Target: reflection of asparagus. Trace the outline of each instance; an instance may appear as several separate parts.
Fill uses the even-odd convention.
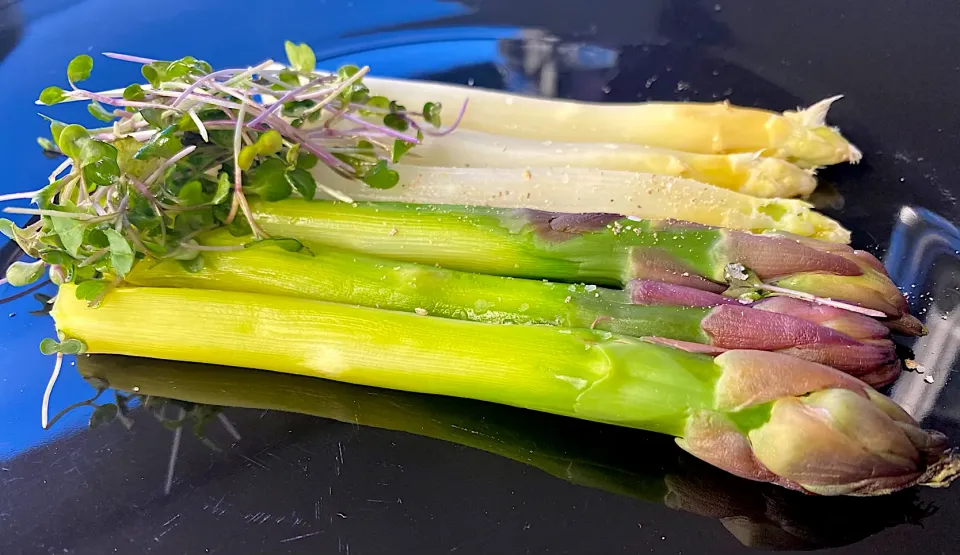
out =
[[[733,350],[713,358],[597,330],[483,324],[269,295],[191,289],[121,288],[112,291],[97,309],[76,298],[76,286],[64,284],[52,312],[61,333],[84,342],[90,353],[123,354],[249,367],[328,378],[366,385],[476,399],[675,435],[680,445],[696,456],[740,476],[826,495],[887,493],[917,484],[947,485],[960,469],[960,463],[947,449],[944,435],[923,429],[899,407],[858,380],[833,369],[774,352]]]
[[[469,273],[372,257],[331,248],[319,248],[315,256],[287,252],[272,245],[263,248],[204,252],[204,266],[200,271],[187,269],[176,259],[137,266],[126,281],[141,286],[181,287],[288,295],[345,304],[411,312],[424,311],[433,316],[498,323],[558,325],[575,328],[594,328],[637,337],[652,336],[667,340],[701,344],[721,350],[730,348],[781,351],[846,371],[875,386],[888,384],[899,375],[900,364],[886,328],[869,317],[787,298],[763,299],[752,308],[720,295],[650,282],[633,281],[627,291]],[[248,241],[221,230],[196,238],[209,248],[228,248]],[[812,318],[809,312],[837,314],[827,319]]]
[[[888,526],[922,517],[909,495],[899,495],[866,503],[861,500],[812,498],[737,479],[681,455],[679,465],[674,450],[658,436],[564,420],[562,427],[551,417],[483,403],[356,386],[332,381],[206,365],[113,356],[91,356],[78,359],[78,368],[83,377],[103,380],[116,389],[204,405],[280,410],[415,434],[472,447],[530,465],[571,483],[664,504],[674,508],[720,519],[742,542],[771,549],[790,549],[834,546],[854,542]],[[629,454],[643,452],[643,457],[626,456],[621,445],[634,445]]]

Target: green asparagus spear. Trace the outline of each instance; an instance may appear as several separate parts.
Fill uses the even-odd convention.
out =
[[[778,235],[758,235],[679,222],[638,220],[611,214],[567,214],[482,207],[380,203],[351,204],[291,199],[274,203],[256,202],[250,207],[262,228],[269,234],[349,249],[397,260],[441,265],[446,268],[498,275],[620,286],[635,278],[663,281],[719,293],[727,289],[731,264],[744,266],[765,282],[754,290],[761,292],[792,290],[820,297],[831,297],[884,314],[893,329],[912,335],[925,333],[922,324],[910,314],[902,295],[873,255],[841,245]]]
[[[625,290],[460,272],[412,263],[392,261],[328,247],[321,248],[312,256],[288,252],[270,243],[258,248],[243,248],[249,238],[235,237],[222,229],[196,238],[208,250],[203,252],[203,267],[199,269],[171,260],[139,265],[125,279],[135,285],[161,287],[186,287],[295,296],[326,301],[492,323],[545,324],[576,328],[593,328],[638,337],[647,336],[691,344],[687,348],[721,351],[732,348],[783,350],[806,359],[826,364],[857,376],[875,386],[887,384],[899,375],[900,363],[885,327],[878,335],[869,318],[851,313],[842,321],[861,320],[857,325],[831,329],[832,323],[804,319],[808,303],[773,306],[772,299],[759,301],[757,310],[716,294],[646,282],[632,281]]]

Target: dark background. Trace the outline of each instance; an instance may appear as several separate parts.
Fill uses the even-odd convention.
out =
[[[950,1],[847,1],[489,0],[449,1],[345,0],[269,2],[214,0],[122,1],[0,0],[0,105],[5,109],[0,144],[4,169],[0,193],[38,188],[55,163],[43,158],[33,139],[47,131],[32,102],[43,87],[64,84],[63,68],[75,54],[114,51],[164,58],[198,55],[218,67],[253,64],[266,57],[283,58],[282,40],[308,41],[330,67],[346,61],[369,64],[376,74],[427,78],[591,100],[718,99],[784,111],[842,92],[830,118],[865,152],[863,164],[824,171],[819,203],[854,231],[854,242],[879,254],[932,332],[912,346],[928,374],[906,373],[890,393],[924,422],[960,439],[960,386],[948,376],[959,371],[958,279],[960,166],[960,3]],[[73,411],[48,432],[39,428],[39,403],[51,364],[35,348],[53,330],[49,320],[27,314],[39,306],[30,296],[0,306],[0,553],[397,553],[612,553],[719,554],[751,552],[743,543],[778,549],[830,548],[827,553],[949,554],[960,545],[958,490],[924,491],[882,500],[814,500],[718,475],[686,457],[665,438],[469,403],[454,406],[480,425],[492,419],[517,426],[519,435],[564,457],[620,471],[622,492],[572,484],[533,466],[454,443],[300,415],[258,410],[227,410],[243,438],[235,445],[216,425],[210,436],[227,449],[217,454],[185,433],[170,495],[163,492],[173,433],[140,412],[130,432],[117,422],[85,432],[89,409]],[[136,80],[138,67],[97,58],[90,87],[112,88]],[[54,411],[90,395],[91,389],[68,366],[53,396]],[[50,115],[64,120],[88,118],[82,109],[57,107]],[[0,285],[0,298],[14,292]]]

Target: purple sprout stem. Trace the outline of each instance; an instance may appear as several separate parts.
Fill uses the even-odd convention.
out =
[[[420,144],[420,141],[414,136],[407,135],[403,133],[388,127],[370,122],[358,117],[352,115],[346,112],[338,114],[342,117],[347,120],[370,129],[376,130],[382,134],[396,138],[414,144]]]
[[[171,105],[176,106],[188,98],[194,90],[206,83],[218,77],[232,75],[244,71],[239,69],[225,69],[206,74],[195,81],[180,93],[176,98]]]
[[[309,89],[323,82],[326,77],[319,77],[295,89],[288,92],[281,97],[274,103],[268,106],[247,125],[254,126],[262,122],[275,111],[285,103],[293,99],[296,95]]]
[[[463,118],[468,105],[469,99],[465,99],[462,105],[457,117],[452,125],[444,131],[434,131],[423,128],[420,129],[426,134],[431,136],[440,137],[448,135],[457,129]]]
[[[155,108],[167,110],[182,111],[182,110],[163,104],[125,100],[113,98],[89,91],[77,89],[68,94],[68,96],[78,96],[92,99],[105,104],[118,107],[151,108]]]

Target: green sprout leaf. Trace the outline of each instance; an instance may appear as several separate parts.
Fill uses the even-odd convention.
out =
[[[70,255],[76,258],[80,258],[79,251],[83,243],[85,227],[86,227],[82,221],[67,217],[51,216],[50,221],[61,243]]]
[[[90,140],[90,133],[83,127],[76,124],[71,124],[63,128],[60,133],[55,139],[61,151],[66,155],[71,158],[77,159],[83,145]]]
[[[91,101],[91,102],[87,107],[89,113],[96,118],[102,121],[107,122],[113,121],[114,117],[111,113],[104,109],[102,105],[95,101]]]
[[[309,171],[299,168],[286,171],[285,176],[287,181],[300,196],[306,199],[313,199],[316,193],[317,185],[315,180]]]
[[[41,91],[39,98],[40,102],[45,105],[53,105],[63,101],[65,98],[65,91],[60,87],[54,86],[50,86]]]
[[[66,339],[59,343],[55,340],[50,338],[44,338],[40,344],[40,351],[45,355],[50,355],[58,353],[66,355],[75,355],[84,354],[87,350],[86,344],[81,340],[72,338]]]
[[[9,284],[16,287],[28,285],[36,281],[43,276],[45,268],[45,264],[41,259],[33,262],[16,261],[7,268],[6,273],[6,278]]]
[[[67,124],[59,121],[50,119],[50,128],[51,136],[54,142],[55,143],[59,143],[61,134],[63,130],[67,127]]]
[[[56,340],[49,338],[44,338],[40,343],[39,347],[42,354],[46,355],[50,355],[55,354],[59,352],[59,344]]]
[[[309,170],[316,166],[319,160],[317,156],[312,153],[304,153],[299,155],[296,162],[296,167],[302,169]]]
[[[291,238],[276,237],[263,239],[250,242],[243,245],[246,248],[260,248],[266,246],[275,246],[280,248],[289,252],[306,254],[310,256],[314,256],[313,252],[299,241]]]
[[[69,83],[76,83],[81,82],[89,78],[93,67],[93,59],[88,55],[84,54],[76,57],[68,64],[67,71],[67,75]]]
[[[191,180],[181,188],[177,196],[179,203],[184,206],[193,206],[203,204],[204,200],[202,184],[199,180]]]
[[[307,45],[303,43],[297,44],[287,40],[284,45],[289,64],[293,68],[299,72],[304,73],[310,73],[314,71],[316,64],[316,59],[314,51]]]
[[[409,123],[404,116],[395,113],[391,113],[384,116],[383,121],[384,125],[390,128],[400,131],[406,131],[409,127]]]
[[[423,115],[425,120],[438,129],[441,125],[441,110],[442,106],[440,103],[426,102],[423,108]]]
[[[274,157],[267,159],[251,172],[249,189],[268,202],[278,201],[288,198],[292,193],[292,187],[285,177],[286,165],[283,160]]]
[[[65,355],[77,355],[86,353],[87,348],[85,343],[78,339],[72,338],[62,341],[59,345],[59,352]]]
[[[12,240],[16,238],[17,232],[19,229],[10,219],[0,218],[0,233]]]
[[[370,169],[363,175],[362,181],[371,187],[378,189],[389,189],[395,186],[399,181],[399,174],[394,170],[388,168],[385,161],[380,160]]]
[[[233,184],[228,174],[221,172],[218,176],[217,188],[211,202],[215,205],[222,203],[228,196],[232,188]]]
[[[146,97],[140,84],[135,83],[130,85],[125,88],[122,95],[125,100],[134,101],[144,101]]]
[[[155,135],[140,148],[133,157],[135,160],[147,160],[153,158],[170,158],[184,148],[180,139],[175,135],[178,131],[178,125],[170,125]]]
[[[77,299],[82,300],[91,301],[95,299],[105,291],[109,285],[109,282],[102,280],[87,280],[78,285],[75,291],[75,295]]]
[[[394,163],[398,162],[404,154],[411,150],[417,144],[415,143],[399,139],[395,139],[393,143],[393,148],[391,154],[391,158]],[[418,140],[423,141],[423,136],[422,132],[418,130],[417,135]]]
[[[38,137],[37,140],[38,145],[46,152],[55,153],[59,154],[59,149],[55,143],[49,139],[45,137]]]
[[[84,176],[88,183],[94,183],[98,185],[111,185],[116,182],[120,175],[120,169],[117,161],[118,151],[113,145],[102,141],[90,139],[84,142],[78,155]]]
[[[238,156],[238,163],[241,169],[245,171],[249,169],[258,155],[263,156],[268,156],[278,153],[282,147],[282,137],[278,131],[270,130],[259,136],[253,145],[244,146]]]
[[[120,233],[113,229],[109,228],[103,231],[109,242],[110,256],[113,267],[116,272],[120,277],[124,277],[132,269],[135,258],[135,253],[128,240]]]

